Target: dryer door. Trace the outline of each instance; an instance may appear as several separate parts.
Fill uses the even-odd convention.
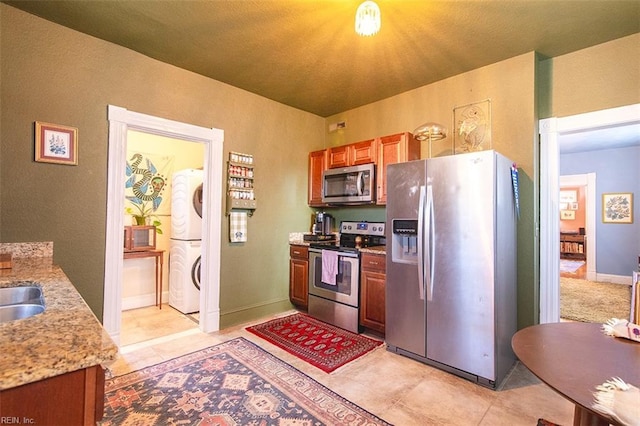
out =
[[[202,203],[203,185],[201,184],[194,190],[192,202],[193,206],[193,207],[197,215],[201,218],[202,218]]]
[[[200,290],[201,265],[201,256],[198,256],[192,266],[191,273],[192,284],[198,289],[196,290]]]

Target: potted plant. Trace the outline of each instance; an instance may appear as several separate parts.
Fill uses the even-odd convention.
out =
[[[152,204],[150,207],[147,202],[143,202],[137,203],[130,200],[130,206],[125,208],[125,212],[133,217],[137,225],[141,225],[143,226],[148,224],[154,226],[156,229],[157,234],[163,234],[162,230],[160,229],[161,223],[158,219],[157,216],[152,213],[153,211]]]

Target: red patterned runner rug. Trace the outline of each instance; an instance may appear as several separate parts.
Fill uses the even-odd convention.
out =
[[[182,425],[364,425],[389,425],[388,423],[338,395],[298,370],[243,338],[236,339],[147,368],[107,380],[105,386],[105,414],[100,426],[139,425],[151,426]]]
[[[328,373],[362,356],[383,343],[322,322],[304,314],[297,313],[289,316],[273,320],[257,325],[245,328],[246,330],[270,342],[314,366]]]

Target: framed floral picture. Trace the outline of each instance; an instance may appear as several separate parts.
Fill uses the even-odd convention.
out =
[[[633,193],[602,193],[602,211],[603,223],[608,223],[629,224],[633,223]]]
[[[69,165],[78,165],[78,129],[73,127],[64,126],[41,122],[35,122],[35,161]]]

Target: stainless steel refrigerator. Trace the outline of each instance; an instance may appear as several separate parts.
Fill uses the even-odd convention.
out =
[[[388,350],[440,368],[493,389],[499,386],[516,360],[509,343],[517,328],[516,295],[516,225],[517,173],[511,175],[515,167],[511,161],[495,151],[490,150],[389,165],[387,169],[387,248],[391,242],[391,253],[387,254],[385,338]]]

